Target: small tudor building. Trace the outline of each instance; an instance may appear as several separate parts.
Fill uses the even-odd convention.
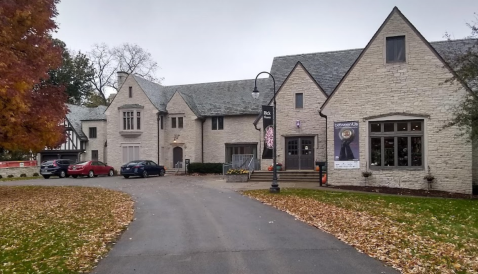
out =
[[[373,172],[366,184],[395,187],[426,188],[426,182],[423,178],[429,170],[436,178],[434,188],[447,191],[471,193],[472,182],[478,182],[478,153],[473,153],[472,145],[457,127],[442,127],[453,117],[452,110],[459,105],[469,92],[465,84],[442,84],[454,74],[445,61],[448,55],[467,49],[474,41],[466,40],[428,42],[396,7],[395,7],[364,49],[358,49],[274,57],[271,69],[276,84],[277,134],[277,158],[286,170],[314,170],[316,161],[327,162],[328,184],[365,184],[362,172],[367,170]],[[234,154],[252,154],[257,161],[256,169],[266,170],[273,163],[265,149],[262,106],[271,106],[274,92],[272,78],[261,78],[256,82],[261,95],[256,101],[251,95],[255,80],[245,80],[172,86],[162,86],[137,76],[118,72],[120,89],[104,113],[91,110],[74,117],[67,117],[79,140],[85,144],[83,160],[95,156],[118,169],[122,164],[135,159],[150,159],[170,168],[182,168],[186,158],[193,162],[230,163]],[[93,127],[97,128],[97,139],[87,136]],[[70,116],[77,111],[73,105]]]

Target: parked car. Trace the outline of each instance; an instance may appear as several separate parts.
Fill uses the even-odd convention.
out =
[[[70,160],[66,159],[54,159],[56,160],[51,160],[43,162],[40,167],[40,173],[45,179],[49,179],[51,175],[52,176],[57,176],[61,178],[69,177],[68,168],[68,167],[71,163]]]
[[[149,176],[149,175],[153,175],[164,176],[165,172],[164,166],[156,164],[155,162],[148,160],[135,160],[137,161],[132,161],[126,164],[121,167],[121,174],[124,178],[128,178],[131,176],[139,176],[145,178]]]
[[[96,177],[99,175],[104,175],[113,176],[114,174],[114,168],[103,163],[99,161],[84,161],[69,166],[68,168],[68,172],[73,178],[77,178],[79,176],[88,176],[89,178]]]

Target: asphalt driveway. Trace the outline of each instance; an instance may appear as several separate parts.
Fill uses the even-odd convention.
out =
[[[124,191],[131,194],[136,202],[135,219],[110,252],[92,273],[284,273],[399,273],[380,262],[361,253],[324,232],[296,220],[292,216],[238,194],[218,177],[211,176],[203,177],[167,176],[144,179],[125,179],[121,177],[101,177],[90,179],[61,179],[37,180],[7,183],[10,185],[75,185],[104,187]]]

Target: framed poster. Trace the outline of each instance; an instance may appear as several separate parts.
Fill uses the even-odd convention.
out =
[[[359,121],[349,121],[345,122],[334,122],[334,169],[356,169],[360,168],[360,164],[359,159],[360,159],[359,150]]]

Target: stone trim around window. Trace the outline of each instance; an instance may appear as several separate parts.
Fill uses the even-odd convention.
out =
[[[142,135],[142,123],[143,125],[142,116],[143,118],[142,112],[142,108],[132,108],[128,109],[121,109],[120,112],[120,132],[119,130],[120,135],[128,137],[134,137]]]
[[[368,145],[368,164],[370,169],[395,170],[405,169],[408,170],[423,170],[425,165],[425,124],[423,119],[413,119],[411,120],[388,120],[372,121],[368,122],[368,135],[367,139]]]

